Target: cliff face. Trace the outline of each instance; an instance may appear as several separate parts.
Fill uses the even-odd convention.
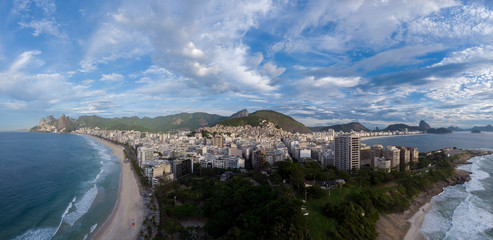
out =
[[[68,117],[66,117],[63,113],[59,119],[54,118],[53,115],[50,115],[45,118],[41,119],[37,126],[34,127],[29,131],[34,132],[69,132],[73,130],[75,130],[75,123]]]
[[[45,118],[41,118],[41,119],[38,124],[39,125],[47,124],[48,123],[56,119],[52,116],[54,115],[50,115]]]
[[[231,116],[230,118],[234,118],[245,117],[249,116],[249,113],[247,109],[244,109],[232,115]]]

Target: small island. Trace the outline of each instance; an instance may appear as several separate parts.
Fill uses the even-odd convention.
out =
[[[453,132],[448,129],[444,128],[429,128],[431,129],[427,129],[427,133],[438,134],[449,134]]]

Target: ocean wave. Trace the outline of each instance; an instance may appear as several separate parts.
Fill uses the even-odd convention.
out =
[[[90,232],[90,233],[94,232],[94,231],[96,228],[98,224],[97,223],[95,224],[92,226],[91,225]]]
[[[52,228],[49,227],[45,228],[40,228],[30,229],[21,235],[13,239],[15,240],[47,240],[51,239],[54,235],[56,230],[56,228]]]
[[[75,210],[67,214],[66,215],[63,221],[71,226],[73,226],[75,222],[87,212],[94,201],[97,195],[98,191],[96,184],[94,184],[92,188],[91,188],[86,192],[82,198],[74,203],[74,208]]]
[[[75,197],[74,197],[67,207],[64,212],[61,216],[60,222],[56,229],[54,234],[53,235],[53,236],[56,235],[56,234],[59,230],[66,216],[69,212],[77,198]]]
[[[420,230],[428,239],[459,239],[467,236],[467,240],[484,239],[491,239],[491,236],[486,236],[487,232],[493,229],[493,213],[490,200],[483,197],[491,195],[488,193],[493,191],[491,181],[490,168],[486,167],[493,159],[493,155],[471,158],[470,160],[471,164],[461,166],[458,168],[472,172],[471,176],[471,180],[462,185],[458,185],[451,187],[447,187],[444,192],[432,198],[432,208],[425,217],[423,224]]]
[[[97,182],[100,177],[104,172],[104,170],[102,167],[100,171],[94,180],[94,183]]]
[[[493,228],[493,215],[475,203],[482,203],[482,200],[474,195],[470,194],[467,199],[460,204],[455,210],[452,218],[451,227],[445,234],[445,238],[449,238],[459,236],[467,236],[467,238],[471,240],[480,239],[487,239],[481,234],[489,229]]]

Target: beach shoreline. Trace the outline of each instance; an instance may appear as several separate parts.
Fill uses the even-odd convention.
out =
[[[112,149],[112,153],[117,156],[120,161],[122,168],[120,175],[119,188],[117,201],[111,213],[99,229],[98,227],[95,234],[92,238],[97,240],[102,239],[136,239],[144,218],[144,202],[142,198],[137,180],[132,170],[129,162],[125,162],[123,147],[100,138],[86,135],[106,146]]]
[[[378,239],[388,240],[393,239],[404,239],[408,240],[415,239],[425,239],[419,230],[424,220],[426,214],[431,208],[431,199],[435,196],[443,192],[444,188],[446,187],[464,183],[470,180],[470,172],[464,170],[456,169],[456,175],[451,178],[437,182],[430,190],[420,193],[414,199],[409,209],[401,213],[397,213],[382,215],[380,217],[376,224],[376,228],[378,235]]]

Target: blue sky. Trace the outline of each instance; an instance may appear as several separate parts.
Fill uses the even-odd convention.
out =
[[[422,118],[434,126],[467,126],[493,124],[493,7],[491,1],[424,0],[402,1],[341,1],[285,1],[281,0],[211,1],[171,1],[149,0],[135,1],[16,0],[0,1],[0,131],[32,127],[44,116],[53,114],[57,117],[62,113],[72,117],[84,115],[97,115],[105,117],[142,116],[154,117],[182,112],[208,112],[226,116],[245,108],[251,112],[262,109],[272,109],[291,116],[309,126],[327,125],[357,121],[371,127],[400,123],[416,125]]]

